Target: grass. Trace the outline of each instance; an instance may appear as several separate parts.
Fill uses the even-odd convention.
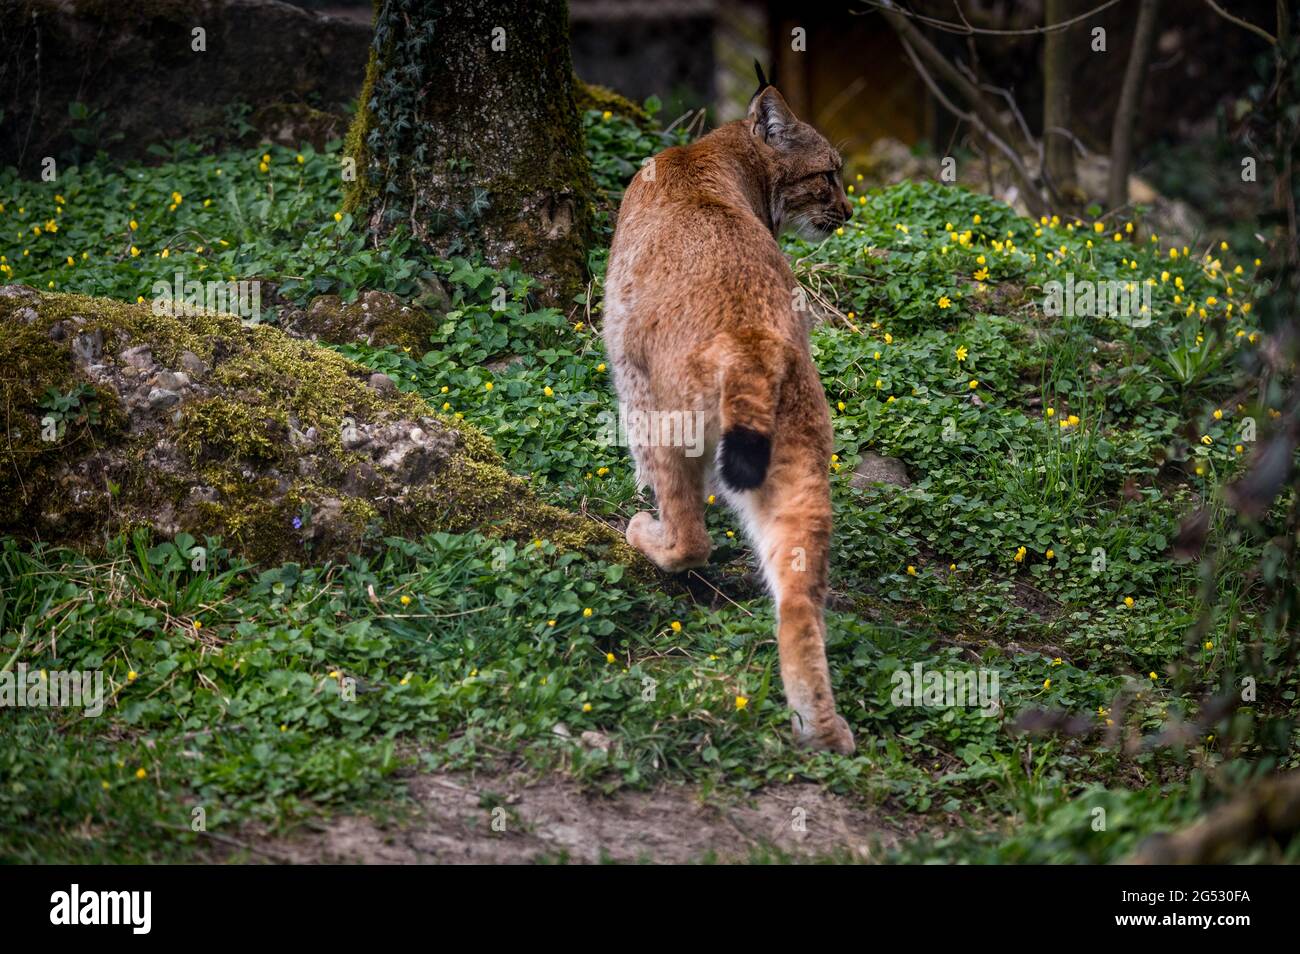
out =
[[[1233,540],[1215,570],[1220,600],[1201,643],[1188,648],[1186,632],[1201,612],[1201,568],[1171,558],[1178,521],[1245,466],[1247,421],[1266,427],[1270,408],[1240,397],[1241,361],[1263,342],[1252,320],[1254,257],[1214,246],[1172,247],[1126,222],[1021,218],[990,198],[928,183],[853,195],[858,212],[843,232],[818,245],[786,242],[800,280],[831,310],[812,340],[835,422],[833,589],[829,652],[838,697],[861,745],[855,758],[800,753],[789,745],[768,600],[756,588],[737,521],[719,507],[707,516],[718,549],[694,596],[651,588],[541,541],[519,546],[474,535],[395,539],[344,564],[250,567],[209,539],[206,566],[190,564],[190,540],[123,539],[95,557],[7,540],[0,548],[0,660],[40,669],[103,671],[112,703],[99,719],[74,710],[15,708],[0,721],[0,858],[11,861],[187,860],[199,850],[195,809],[213,832],[255,822],[280,831],[325,812],[374,810],[401,800],[405,772],[509,765],[569,775],[604,791],[680,780],[734,792],[808,778],[926,828],[894,860],[1055,862],[1115,860],[1150,832],[1188,821],[1251,776],[1295,765],[1295,679],[1249,661],[1278,655],[1250,569],[1265,555],[1265,539]],[[530,278],[463,259],[433,260],[399,238],[381,250],[366,249],[339,208],[338,147],[208,154],[178,143],[156,165],[119,167],[98,158],[43,184],[0,171],[0,265],[7,280],[134,301],[177,270],[273,282],[285,304],[379,287],[413,299],[435,274],[451,289],[453,305],[424,352],[349,346],[339,350],[485,430],[509,462],[554,503],[615,519],[641,510],[627,453],[605,439],[602,415],[616,411],[598,330],[604,249],[593,251],[594,293],[572,314],[530,307]],[[1152,282],[1150,324],[1042,313],[1043,286],[1070,273],[1077,280]],[[1000,707],[991,718],[971,708],[899,704],[896,677],[919,663],[928,671],[998,673]],[[1258,700],[1190,745],[1126,749],[1122,733],[1154,733],[1195,715],[1201,697],[1252,671],[1260,681]],[[592,112],[586,118],[593,165],[608,206],[661,137]],[[853,486],[852,471],[867,451],[901,458],[912,487]],[[1018,731],[1017,720],[1040,710],[1073,715],[1077,731],[1036,736]],[[610,738],[608,752],[575,742],[588,729]]]

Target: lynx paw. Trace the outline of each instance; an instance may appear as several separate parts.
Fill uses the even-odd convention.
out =
[[[793,727],[799,744],[810,749],[833,751],[843,755],[852,755],[857,747],[848,724],[844,718],[835,713],[829,721],[824,721],[813,731],[800,732],[801,725],[798,716],[793,720]]]
[[[629,544],[654,561],[654,554],[657,550],[660,533],[660,523],[648,512],[643,511],[637,513],[630,519],[626,531],[626,538]]]
[[[665,540],[664,525],[649,513],[643,511],[634,515],[629,522],[626,532],[626,538],[629,544],[641,552],[662,570],[673,573],[704,565],[711,549],[707,536],[701,534],[700,539],[688,541],[673,541],[670,546]]]

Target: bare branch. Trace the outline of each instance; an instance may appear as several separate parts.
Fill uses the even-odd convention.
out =
[[[1231,14],[1218,5],[1214,0],[1205,0],[1208,6],[1219,15],[1230,22],[1257,35],[1273,46],[1277,46],[1277,39],[1263,29]]]
[[[1004,100],[1023,137],[1023,144],[1029,148],[1035,148],[1035,139],[1029,127],[1010,90],[980,80],[968,64],[958,61],[955,65],[982,91],[1001,98]]]
[[[902,45],[918,73],[939,102],[956,117],[969,123],[985,139],[1003,153],[1011,165],[1015,177],[1024,191],[1026,204],[1034,215],[1040,215],[1044,212],[1041,196],[1024,166],[1020,155],[1003,139],[989,128],[978,115],[962,111],[945,96],[919,59],[907,40],[902,40]],[[991,173],[989,177],[992,186]]]
[[[1072,142],[1079,157],[1085,158],[1092,153],[1077,136],[1069,130],[1062,127],[1053,126],[1048,128],[1045,132],[1049,131],[1060,135],[1068,139]]]
[[[962,35],[1017,36],[1044,35],[1067,29],[1074,24],[1087,19],[1115,5],[1120,0],[1110,0],[1076,17],[1048,26],[1009,30],[1003,30],[972,27],[962,15],[962,23],[955,23],[901,10],[889,0],[861,0],[868,6],[884,12],[890,10],[946,32]]]
[[[1042,195],[1025,168],[1021,156],[1011,145],[1016,137],[977,87],[959,72],[909,20],[892,0],[882,0],[881,10],[886,20],[896,32],[919,75],[941,103],[957,116],[969,122],[1008,158],[1013,173],[1025,195],[1026,206],[1036,218],[1046,210]],[[922,64],[922,60],[943,79],[958,90],[973,111],[968,113],[955,107],[940,90],[936,81]]]

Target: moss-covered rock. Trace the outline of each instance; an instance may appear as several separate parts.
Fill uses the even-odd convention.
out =
[[[258,107],[248,119],[254,131],[247,138],[259,143],[268,142],[289,147],[295,147],[305,142],[311,143],[318,151],[324,150],[327,143],[344,135],[348,127],[348,120],[338,112],[328,112],[300,102],[279,102]]]
[[[647,129],[652,123],[652,117],[638,104],[616,92],[605,87],[584,82],[574,74],[574,94],[576,107],[580,114],[592,110],[598,110],[628,119]]]
[[[127,528],[148,524],[161,534],[220,535],[227,545],[257,561],[338,557],[363,550],[382,536],[473,530],[524,540],[546,538],[567,549],[590,549],[645,569],[618,534],[601,524],[538,502],[523,479],[507,473],[488,438],[334,352],[267,326],[246,326],[233,316],[203,313],[182,317],[154,314],[151,307],[83,296],[44,294],[23,286],[0,286],[0,396],[6,439],[0,446],[0,532],[92,549]]]
[[[445,308],[431,310],[416,304],[409,304],[392,293],[376,290],[365,291],[354,301],[346,304],[337,294],[316,297],[306,309],[291,309],[281,314],[281,325],[291,334],[333,344],[343,344],[360,342],[379,347],[390,345],[424,351],[443,314],[450,305],[450,300],[439,287]],[[429,302],[434,295],[426,294],[423,299]]]

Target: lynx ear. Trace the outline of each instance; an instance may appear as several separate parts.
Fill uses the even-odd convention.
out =
[[[752,133],[773,148],[782,149],[788,147],[787,130],[795,124],[797,120],[787,103],[775,87],[769,85],[760,88],[751,101],[748,112],[748,119],[752,122]]]

